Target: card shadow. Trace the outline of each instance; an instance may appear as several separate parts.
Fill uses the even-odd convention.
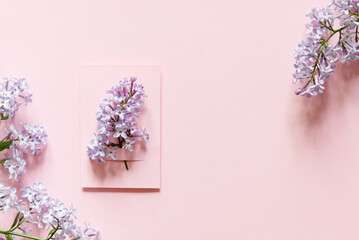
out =
[[[324,85],[325,89],[323,93],[311,98],[292,95],[290,106],[289,128],[297,134],[298,140],[305,141],[309,144],[318,143],[324,139],[327,131],[331,131],[333,129],[327,129],[325,125],[329,115],[335,115],[339,116],[342,112],[344,106],[356,96],[359,96],[359,60],[347,63],[342,63],[338,62],[336,66],[335,71]]]

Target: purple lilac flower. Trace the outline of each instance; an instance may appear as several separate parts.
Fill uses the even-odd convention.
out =
[[[68,207],[57,199],[51,197],[41,183],[38,184],[34,183],[33,185],[21,190],[21,197],[16,196],[17,189],[13,187],[7,186],[0,184],[0,212],[6,213],[13,210],[18,212],[17,226],[12,227],[9,231],[13,233],[20,233],[16,230],[20,230],[22,234],[29,234],[24,229],[33,227],[33,225],[40,229],[45,228],[49,233],[47,239],[86,239],[99,240],[101,239],[99,231],[91,226],[87,221],[84,221],[85,227],[82,227],[76,223],[75,219],[77,219],[76,209],[71,205]]]
[[[298,46],[295,52],[295,72],[293,75],[295,84],[298,81],[304,85],[296,90],[296,94],[309,97],[315,96],[319,93],[323,93],[325,87],[323,86],[334,70],[336,63],[340,59],[342,63],[357,60],[359,57],[359,0],[331,0],[329,5],[325,8],[319,9],[313,8],[307,14],[312,22],[306,25],[307,31],[307,37]]]
[[[14,77],[10,78],[4,78],[4,81],[0,85],[0,114],[2,120],[7,119],[9,117],[13,117],[15,113],[19,108],[19,106],[23,103],[26,105],[32,102],[31,97],[33,95],[24,91],[29,88],[29,87],[25,78],[19,78]]]
[[[134,148],[134,145],[138,138],[143,138],[146,143],[150,135],[143,129],[141,133],[137,127],[136,120],[140,115],[140,107],[144,104],[141,98],[146,97],[143,85],[136,83],[136,77],[132,77],[129,79],[125,78],[115,85],[107,92],[111,95],[100,104],[100,110],[96,113],[98,123],[97,132],[91,142],[92,146],[88,146],[88,156],[91,160],[95,160],[99,162],[105,162],[105,160],[110,158],[115,159],[117,151],[120,149],[127,150],[132,152]]]
[[[26,172],[26,159],[28,155],[35,155],[39,153],[46,144],[47,135],[45,129],[37,124],[33,126],[28,124],[24,123],[21,130],[16,129],[14,125],[10,125],[10,127],[6,130],[7,134],[2,142],[10,144],[5,148],[9,150],[4,151],[3,157],[0,161],[0,163],[5,169],[8,173],[10,179],[14,179],[17,181],[22,174]]]

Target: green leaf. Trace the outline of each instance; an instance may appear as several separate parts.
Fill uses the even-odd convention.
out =
[[[15,240],[9,235],[5,235],[7,240]]]
[[[49,238],[49,236],[50,236],[58,230],[56,229],[51,229],[53,230],[49,231],[47,238]]]
[[[0,142],[0,152],[4,150],[9,148],[13,141],[14,140],[10,140],[8,141],[4,141]]]
[[[2,112],[0,115],[0,119],[2,120],[6,120],[10,117],[8,116],[5,117]]]
[[[18,212],[16,216],[10,229],[10,231],[12,231],[14,227],[18,224],[19,216],[20,216],[20,212]]]

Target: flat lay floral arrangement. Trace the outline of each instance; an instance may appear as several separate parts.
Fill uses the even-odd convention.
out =
[[[301,82],[302,86],[296,90],[296,94],[308,97],[316,96],[324,91],[324,84],[329,78],[339,60],[341,63],[353,61],[359,59],[359,0],[331,0],[326,8],[318,9],[314,8],[306,14],[312,21],[306,25],[307,30],[306,32],[307,36],[298,46],[295,53],[295,71],[293,75],[294,79],[294,83]]]
[[[41,183],[34,183],[21,189],[16,184],[25,173],[27,163],[45,149],[48,137],[45,128],[38,124],[32,125],[15,121],[16,112],[22,107],[32,102],[32,94],[27,92],[29,87],[25,78],[4,78],[0,85],[0,122],[7,123],[3,130],[3,137],[0,143],[0,172],[9,178],[9,185],[0,183],[0,212],[14,218],[6,229],[0,226],[0,240],[10,240],[18,238],[23,238],[39,240],[62,239],[78,240],[83,239],[101,239],[100,232],[86,221],[82,225],[78,224],[76,209],[71,205],[66,205],[50,195]],[[295,51],[295,70],[293,74],[294,84],[301,84],[294,94],[310,98],[324,92],[325,84],[334,71],[337,64],[359,60],[359,0],[331,0],[325,8],[312,8],[307,14],[310,20],[306,26],[306,37],[298,46]],[[149,134],[144,126],[140,126],[139,121],[144,104],[144,100],[147,96],[143,85],[137,82],[137,77],[123,78],[107,91],[108,96],[99,103],[99,108],[96,114],[96,132],[84,141],[87,149],[82,149],[87,155],[86,162],[95,168],[111,160],[123,160],[126,170],[129,170],[127,162],[121,155],[124,151],[129,152],[137,151],[140,142],[145,143],[149,141]],[[153,143],[156,135],[148,122],[145,123],[150,131],[152,138],[149,144]],[[33,229],[42,229],[43,236],[32,236]],[[150,86],[146,89],[153,95]]]
[[[88,222],[84,221],[85,226],[83,227],[77,224],[76,217],[77,219],[76,211],[72,205],[67,206],[59,200],[50,196],[41,183],[35,183],[31,186],[27,186],[23,189],[18,189],[13,186],[6,186],[0,183],[0,211],[4,214],[15,215],[12,225],[5,229],[1,225],[0,230],[0,240],[11,240],[20,237],[28,239],[42,240],[59,239],[70,239],[74,240],[85,239],[101,239],[99,231],[92,227]],[[15,123],[4,129],[6,135],[0,142],[0,150],[1,158],[0,163],[3,169],[2,174],[6,173],[11,181],[18,181],[21,176],[26,172],[26,162],[29,161],[29,156],[35,156],[43,149],[46,144],[47,135],[45,129],[41,126],[37,124],[33,126],[26,123]],[[0,113],[1,121],[7,121],[14,118],[16,111],[18,111],[21,105],[26,105],[31,102],[31,94],[27,93],[28,86],[27,81],[23,78],[5,78],[0,87]],[[45,229],[47,234],[46,238],[42,238],[31,235],[31,230],[36,228],[41,229]]]

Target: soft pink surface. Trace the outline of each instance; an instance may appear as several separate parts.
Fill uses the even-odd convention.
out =
[[[87,188],[137,188],[141,189],[148,188],[160,188],[161,132],[160,128],[161,120],[161,101],[160,66],[142,65],[144,66],[132,65],[85,65],[80,67],[80,144],[81,174],[82,187]],[[138,129],[146,128],[146,132],[150,133],[150,138],[146,144],[141,138],[135,143],[133,152],[120,150],[117,154],[118,160],[107,159],[106,164],[90,161],[87,155],[87,148],[94,137],[94,132],[97,132],[97,123],[96,114],[99,110],[99,104],[110,95],[105,92],[125,77],[130,78],[132,75],[137,77],[137,84],[142,84],[148,97],[143,99],[144,104],[141,108],[140,116],[136,121]],[[126,170],[123,160],[127,160],[129,170]]]
[[[295,88],[291,85],[294,57],[294,49],[304,36],[306,19],[304,14],[314,5],[324,7],[330,1],[286,1],[282,0],[266,1],[200,1],[105,1],[81,0],[33,1],[2,1],[0,9],[0,73],[8,75],[16,74],[27,77],[34,95],[33,103],[18,116],[33,122],[38,121],[47,128],[50,140],[46,151],[39,161],[31,165],[21,184],[43,181],[52,194],[77,206],[79,214],[101,230],[103,239],[148,240],[227,239],[256,240],[320,240],[359,239],[359,223],[359,78],[358,63],[342,65],[331,78],[324,95],[309,101],[293,95]],[[161,190],[150,192],[116,191],[110,190],[106,192],[82,191],[80,177],[79,135],[78,116],[79,68],[80,64],[161,64],[163,87],[162,161]]]

